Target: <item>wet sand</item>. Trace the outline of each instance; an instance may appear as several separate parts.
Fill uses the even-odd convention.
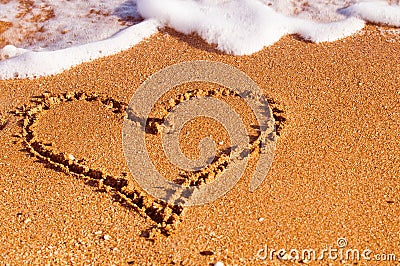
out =
[[[373,254],[396,254],[399,259],[400,169],[399,133],[400,125],[400,43],[391,41],[394,36],[383,36],[376,26],[368,26],[365,33],[332,43],[320,44],[307,43],[293,36],[287,36],[277,43],[251,56],[238,57],[222,54],[195,36],[184,36],[171,30],[158,34],[127,51],[78,66],[59,75],[31,80],[0,81],[0,103],[2,151],[0,155],[0,238],[3,244],[0,248],[0,261],[12,265],[26,263],[34,264],[161,265],[206,265],[221,261],[228,265],[272,265],[282,263],[275,257],[274,261],[257,259],[257,252],[267,245],[271,249],[315,249],[319,254],[322,249],[338,248],[337,239],[346,238],[347,246],[341,249],[373,250]],[[253,193],[247,191],[255,159],[250,161],[249,169],[234,188],[223,197],[207,205],[183,209],[171,235],[150,229],[157,226],[157,221],[146,216],[135,204],[122,199],[117,185],[102,186],[93,178],[72,173],[45,162],[26,149],[24,130],[24,106],[35,105],[31,101],[45,92],[55,95],[71,92],[97,93],[121,103],[128,103],[137,87],[156,71],[172,64],[192,60],[209,60],[227,63],[243,71],[257,83],[267,98],[274,100],[286,121],[280,131],[272,167],[261,187]],[[100,101],[73,100],[60,103],[51,108],[37,120],[33,128],[36,138],[43,143],[51,143],[55,153],[71,154],[88,167],[106,172],[115,177],[128,171],[122,150],[121,135],[122,124],[120,116]],[[202,129],[197,140],[215,128],[202,121],[203,126],[193,125],[194,129]],[[315,262],[323,265],[339,263],[339,259],[330,261],[326,255],[324,260]],[[188,143],[187,151],[196,153]],[[215,136],[219,140],[224,140],[225,136]],[[160,158],[159,165],[166,164]]]

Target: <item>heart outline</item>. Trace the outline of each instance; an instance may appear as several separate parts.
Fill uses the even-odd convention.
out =
[[[22,126],[22,134],[17,136],[21,138],[26,148],[26,151],[38,158],[41,162],[49,164],[56,169],[68,174],[73,175],[88,182],[96,182],[99,188],[106,190],[108,192],[112,191],[128,206],[138,211],[141,216],[151,221],[155,224],[146,232],[142,234],[151,240],[159,233],[169,237],[177,228],[182,219],[184,210],[183,206],[169,204],[157,199],[152,199],[146,192],[129,187],[129,180],[126,173],[121,173],[121,176],[116,177],[101,170],[96,169],[92,169],[76,160],[75,158],[71,159],[65,152],[57,153],[50,149],[50,146],[36,139],[37,134],[30,128],[36,124],[39,119],[42,112],[50,110],[52,105],[75,101],[84,100],[88,102],[99,101],[117,114],[121,114],[130,115],[125,113],[127,104],[116,100],[111,97],[93,92],[74,91],[53,95],[47,92],[39,96],[35,96],[31,106],[24,105],[13,113],[23,117]],[[269,98],[268,101],[271,106],[277,129],[277,135],[280,136],[286,121],[285,112],[279,108],[279,104]],[[156,132],[159,124],[149,121],[148,127],[154,127]],[[200,179],[204,178],[205,171],[200,171],[197,182],[202,182]],[[252,153],[258,150],[253,148]],[[257,140],[252,143],[257,145]]]

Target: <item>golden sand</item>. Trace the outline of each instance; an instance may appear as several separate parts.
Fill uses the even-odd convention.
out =
[[[228,265],[256,265],[263,261],[257,259],[257,252],[265,246],[275,249],[337,248],[338,238],[347,238],[347,248],[363,250],[368,248],[376,253],[395,253],[399,257],[400,170],[399,132],[400,126],[400,42],[391,42],[375,26],[369,26],[366,33],[332,43],[320,44],[306,43],[291,35],[254,55],[238,57],[222,54],[195,36],[184,36],[171,30],[156,35],[125,52],[81,65],[59,75],[31,80],[0,81],[1,124],[0,185],[0,236],[3,244],[0,248],[0,261],[11,264],[32,263],[76,264],[159,265],[169,264],[204,265],[221,261]],[[124,179],[122,172],[128,172],[122,152],[121,135],[122,122],[119,116],[109,108],[111,102],[76,100],[61,102],[43,113],[32,128],[38,140],[54,153],[45,155],[64,154],[50,162],[27,149],[25,125],[28,110],[37,106],[38,97],[47,91],[51,95],[64,95],[69,92],[82,92],[102,95],[116,103],[127,103],[138,86],[156,71],[172,64],[190,60],[207,60],[224,62],[242,70],[258,84],[267,98],[275,101],[279,115],[287,120],[281,129],[272,169],[259,189],[250,194],[248,187],[254,164],[252,159],[245,174],[236,186],[223,197],[207,205],[183,209],[176,228],[170,236],[150,230],[162,222],[151,218],[126,200],[118,182]],[[83,165],[110,175],[109,184],[102,186],[89,175],[72,174],[69,169]],[[212,129],[206,120],[185,129],[188,133],[198,127],[203,132]],[[202,133],[188,141],[187,154],[193,153]],[[68,167],[55,167],[54,162],[64,162]],[[326,259],[319,264],[340,262]],[[130,192],[140,190],[134,185],[129,187]],[[217,141],[228,141],[221,135]],[[279,264],[277,259],[266,264]]]

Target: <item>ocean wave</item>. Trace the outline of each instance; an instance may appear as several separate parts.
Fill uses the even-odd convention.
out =
[[[364,21],[356,18],[350,18],[339,21],[327,23],[322,23],[299,18],[282,15],[271,8],[258,1],[250,0],[242,0],[218,2],[169,0],[137,0],[138,12],[145,18],[155,18],[164,25],[186,34],[196,33],[209,43],[216,44],[221,51],[236,55],[246,55],[254,53],[265,47],[273,44],[285,35],[290,34],[297,34],[310,41],[318,42],[334,41],[351,35],[364,28]]]
[[[9,45],[0,50],[0,79],[27,78],[56,74],[78,64],[116,53],[131,47],[145,38],[149,37],[163,27],[170,27],[185,34],[196,33],[209,43],[217,45],[218,50],[235,55],[245,55],[254,53],[274,43],[287,34],[297,34],[306,40],[318,43],[335,41],[354,34],[362,29],[366,21],[374,23],[400,27],[400,5],[381,1],[350,0],[346,1],[332,0],[171,0],[130,0],[100,1],[90,0],[86,1],[72,0],[67,2],[59,0],[54,1],[44,0],[28,1],[31,5],[22,13],[20,5],[17,5],[18,15],[12,14],[11,9],[16,8],[16,0],[9,0],[0,2],[0,21],[12,26],[8,29],[0,26],[0,41],[5,40]],[[24,30],[35,32],[25,44],[23,40]],[[18,30],[19,26],[22,36],[9,34]],[[19,40],[14,42],[6,37],[12,35]],[[129,20],[132,26],[120,22]],[[46,14],[45,18],[40,10]],[[30,25],[30,20],[35,26]]]

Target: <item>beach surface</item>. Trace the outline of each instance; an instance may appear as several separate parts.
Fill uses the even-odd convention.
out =
[[[395,254],[400,261],[400,148],[400,43],[376,26],[368,26],[363,33],[332,43],[317,44],[306,42],[294,36],[286,36],[275,44],[249,56],[235,56],[223,54],[197,37],[184,35],[168,29],[145,40],[127,51],[80,65],[58,75],[28,80],[0,81],[0,138],[2,146],[0,156],[0,262],[11,265],[33,264],[40,265],[212,265],[218,261],[228,265],[279,265],[283,260],[263,256],[260,250],[295,250],[315,249],[318,258],[324,249],[371,251],[370,259],[378,259],[373,255]],[[173,64],[193,60],[205,60],[223,62],[241,70],[257,83],[267,98],[273,100],[282,119],[273,164],[262,185],[254,192],[249,192],[248,186],[256,158],[251,159],[247,170],[236,186],[225,195],[214,202],[201,206],[185,208],[179,215],[172,234],[150,229],[158,226],[156,222],[119,197],[117,185],[102,186],[95,182],[58,169],[26,149],[24,130],[24,110],[43,94],[60,95],[70,92],[98,93],[116,102],[127,103],[138,87],[155,72]],[[33,128],[37,138],[44,143],[52,143],[52,149],[59,153],[71,154],[90,168],[103,170],[116,176],[121,173],[129,174],[122,149],[122,117],[100,101],[88,101],[75,99],[56,104],[37,119]],[[223,130],[214,132],[215,126],[209,121],[200,121],[185,130],[200,132],[192,134],[195,141],[183,140],[181,144],[188,154],[197,152],[193,147],[197,139],[213,133],[217,142],[226,140]],[[324,252],[324,258],[310,263],[324,265],[341,263],[340,255],[334,261]],[[161,156],[154,154],[155,163],[168,168]],[[360,264],[369,262],[360,258]]]

